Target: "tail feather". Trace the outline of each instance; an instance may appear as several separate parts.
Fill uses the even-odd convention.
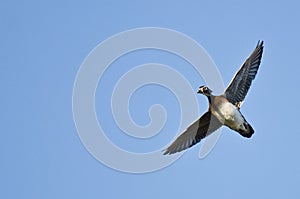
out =
[[[243,124],[244,128],[242,129],[243,128],[239,129],[238,130],[239,134],[240,134],[245,137],[248,138],[249,138],[254,134],[254,130],[250,124],[246,122]]]

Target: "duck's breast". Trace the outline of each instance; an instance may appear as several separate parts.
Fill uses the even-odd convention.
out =
[[[231,103],[225,98],[221,96],[220,97],[216,97],[213,103],[212,108],[212,113],[224,124],[229,127],[234,129],[237,128],[245,122],[244,118],[240,112],[238,108]]]

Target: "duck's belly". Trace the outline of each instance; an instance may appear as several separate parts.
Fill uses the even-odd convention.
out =
[[[225,125],[233,129],[239,129],[241,125],[242,127],[245,120],[238,109],[237,108],[237,107],[232,104],[228,102],[227,103],[223,103],[217,107],[214,107],[214,109],[212,111],[215,116]]]

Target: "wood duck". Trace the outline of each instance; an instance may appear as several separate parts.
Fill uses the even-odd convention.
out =
[[[252,81],[256,75],[261,61],[263,50],[263,41],[259,41],[255,49],[240,68],[223,94],[218,96],[214,96],[209,88],[205,86],[200,86],[197,93],[205,95],[208,99],[209,103],[209,110],[194,122],[164,151],[163,155],[170,154],[182,151],[198,143],[202,139],[206,137],[215,131],[223,125],[224,125],[237,132],[246,138],[250,138],[254,132],[254,131],[250,124],[246,121],[245,117],[241,114],[240,109],[241,106],[251,85]]]

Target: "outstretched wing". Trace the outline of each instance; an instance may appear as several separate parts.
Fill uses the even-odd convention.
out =
[[[188,127],[163,153],[164,155],[168,154],[172,154],[186,149],[198,143],[202,139],[204,138],[222,126],[222,123],[209,111],[204,114],[197,120]]]
[[[263,50],[263,41],[259,41],[255,49],[252,53],[247,59],[236,74],[229,85],[225,91],[225,95],[228,100],[239,108],[242,102],[245,98],[248,91],[251,85],[252,81],[255,77],[257,73],[261,61]]]

